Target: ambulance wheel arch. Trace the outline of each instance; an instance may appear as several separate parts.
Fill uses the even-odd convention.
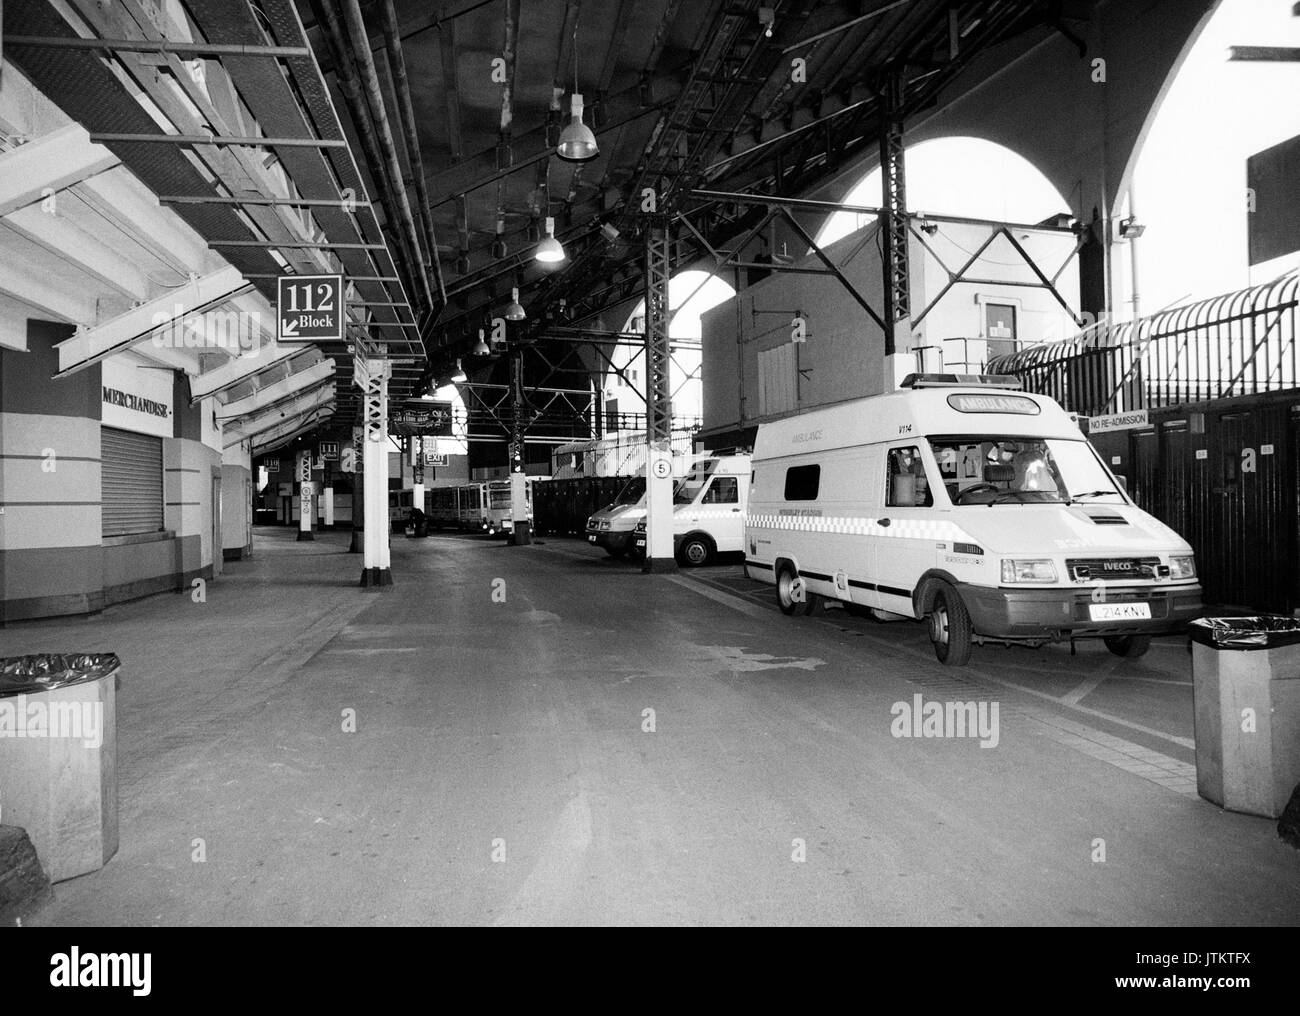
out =
[[[824,600],[820,595],[809,591],[800,576],[796,564],[788,558],[778,558],[774,563],[776,597],[780,610],[788,616],[810,616],[820,611]]]
[[[933,609],[935,596],[942,587],[946,586],[955,589],[959,581],[951,574],[943,570],[930,570],[923,574],[913,593],[914,614],[916,619],[923,619]]]

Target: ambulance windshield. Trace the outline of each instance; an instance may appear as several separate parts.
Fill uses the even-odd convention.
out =
[[[634,477],[625,485],[614,500],[613,505],[636,505],[641,503],[645,492],[645,477]]]
[[[1100,501],[1104,503],[1124,503],[1126,499],[1085,440],[975,435],[931,438],[930,443],[950,500],[955,505],[993,505]]]
[[[690,505],[694,502],[717,467],[717,459],[706,459],[697,462],[692,466],[690,472],[676,483],[674,491],[674,505]]]

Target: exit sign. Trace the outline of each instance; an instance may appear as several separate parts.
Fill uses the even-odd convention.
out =
[[[279,277],[277,283],[277,340],[282,342],[343,341],[344,330],[343,280],[341,275],[322,275],[318,276],[288,275]]]

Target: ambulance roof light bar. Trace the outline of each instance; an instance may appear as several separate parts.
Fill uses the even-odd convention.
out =
[[[905,376],[899,387],[906,389],[936,388],[949,387],[992,387],[1013,390],[1023,390],[1023,384],[1020,379],[1012,375],[990,375],[913,373]]]

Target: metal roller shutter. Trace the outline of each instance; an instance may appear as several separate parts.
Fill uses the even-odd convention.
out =
[[[103,427],[101,431],[102,487],[102,532],[104,537],[156,532],[163,529],[163,481],[162,442],[160,438]]]

